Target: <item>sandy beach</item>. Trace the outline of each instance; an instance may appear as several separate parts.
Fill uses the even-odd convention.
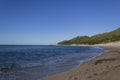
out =
[[[114,43],[103,44],[95,45],[93,46],[97,46],[105,48],[109,50],[109,52],[107,52],[107,53],[97,57],[88,62],[86,62],[75,68],[69,71],[62,73],[52,76],[46,78],[40,79],[38,80],[120,80],[120,42],[112,42]]]

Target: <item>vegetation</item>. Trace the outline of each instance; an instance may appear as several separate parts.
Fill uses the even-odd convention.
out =
[[[77,44],[91,44],[89,45],[96,44],[105,43],[117,41],[120,41],[120,28],[119,28],[115,30],[114,31],[101,34],[98,34],[90,37],[86,36],[80,36],[73,38],[73,39],[60,42],[58,44],[62,45],[66,45]]]

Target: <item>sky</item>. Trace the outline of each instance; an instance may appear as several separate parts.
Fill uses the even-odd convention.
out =
[[[73,38],[77,36],[82,36],[86,35],[91,36],[99,33],[108,32],[116,29],[120,27],[120,0],[0,0],[0,44],[28,44],[32,45],[49,44],[55,44],[60,41],[67,40]]]

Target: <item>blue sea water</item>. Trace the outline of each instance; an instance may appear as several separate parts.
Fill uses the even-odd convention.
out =
[[[0,80],[36,80],[36,79],[52,75],[58,73],[66,71],[73,68],[78,65],[93,58],[106,52],[107,51],[101,48],[96,47],[92,47],[70,46],[54,46],[36,45],[2,45],[4,46],[0,46]]]

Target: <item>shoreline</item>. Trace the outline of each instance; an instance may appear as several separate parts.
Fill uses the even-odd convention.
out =
[[[113,42],[115,43],[101,44],[97,45],[93,45],[93,47],[99,47],[104,48],[110,51],[94,58],[91,60],[81,64],[74,68],[68,71],[61,73],[59,73],[55,75],[47,77],[40,79],[37,80],[119,80],[120,78],[120,62],[119,64],[120,60],[120,42]]]

